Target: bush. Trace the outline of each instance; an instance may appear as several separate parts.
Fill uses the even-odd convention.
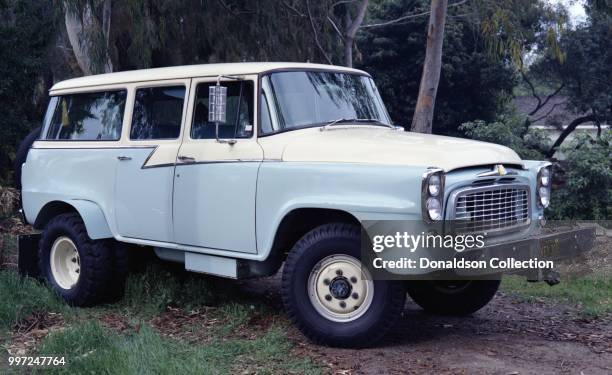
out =
[[[588,135],[580,135],[570,142],[563,145],[560,150],[565,156],[565,160],[555,162],[555,173],[561,174],[554,179],[560,183],[554,187],[551,204],[546,213],[547,217],[555,219],[609,220],[611,216],[612,188],[612,173],[611,169],[612,161],[610,146],[612,138],[612,131],[606,129],[599,138],[594,138]],[[495,122],[489,123],[479,120],[462,124],[460,128],[469,138],[500,144],[511,148],[524,159],[544,160],[544,150],[549,149],[551,143],[542,132],[528,128],[528,122],[513,112],[508,111],[498,117]]]
[[[464,132],[467,137],[479,140],[500,144],[508,147],[512,149],[524,159],[531,159],[533,160],[544,159],[544,152],[548,147],[550,142],[542,132],[536,129],[528,129],[529,124],[524,118],[513,111],[508,110],[500,115],[499,115],[495,122],[489,123],[479,120],[462,124],[459,129]]]
[[[573,141],[561,148],[566,158],[560,165],[565,183],[562,188],[554,192],[547,216],[552,219],[560,219],[609,220],[612,216],[612,158],[610,146],[612,139],[612,131],[607,130],[598,138],[594,138],[586,134],[577,136]]]

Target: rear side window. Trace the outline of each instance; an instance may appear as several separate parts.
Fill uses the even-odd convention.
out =
[[[135,140],[164,139],[175,139],[179,137],[182,119],[185,91],[185,86],[174,86],[170,87],[160,87],[137,89],[135,96],[135,101],[130,134],[130,139]]]
[[[126,90],[111,91],[65,95],[58,98],[54,113],[48,126],[44,139],[51,140],[85,140],[89,141],[100,140],[117,140],[121,137],[121,133],[126,97]]]

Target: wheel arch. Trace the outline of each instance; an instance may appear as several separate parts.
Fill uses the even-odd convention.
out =
[[[108,238],[112,238],[113,235],[109,227],[105,216],[99,205],[94,202],[86,200],[80,200],[75,199],[67,201],[57,200],[46,203],[39,212],[35,220],[33,225],[35,229],[42,230],[51,219],[61,214],[74,212],[79,214],[85,225],[89,237],[94,240]]]
[[[266,262],[271,262],[273,265],[272,269],[277,271],[295,243],[307,233],[318,226],[334,222],[349,223],[349,224],[360,225],[359,220],[352,214],[346,211],[338,209],[307,207],[296,208],[286,213],[277,227],[272,244]]]

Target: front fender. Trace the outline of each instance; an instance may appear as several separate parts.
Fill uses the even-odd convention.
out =
[[[420,167],[350,163],[327,163],[270,162],[262,164],[258,177],[256,215],[257,249],[263,259],[269,254],[279,225],[285,216],[294,210],[303,208],[330,209],[346,212],[359,220],[408,220],[421,219],[420,198],[421,180],[425,167]]]

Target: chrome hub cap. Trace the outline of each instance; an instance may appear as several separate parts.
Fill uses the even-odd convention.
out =
[[[333,255],[325,258],[318,262],[310,273],[308,284],[308,292],[311,303],[318,313],[330,320],[340,322],[347,322],[357,319],[367,311],[372,302],[374,291],[374,284],[368,271],[362,268],[359,260],[351,256],[345,255]]]
[[[78,282],[80,275],[80,259],[79,254],[75,245],[71,239],[65,236],[58,237],[53,244],[50,255],[50,263],[52,276],[57,284],[64,289],[71,289]]]

